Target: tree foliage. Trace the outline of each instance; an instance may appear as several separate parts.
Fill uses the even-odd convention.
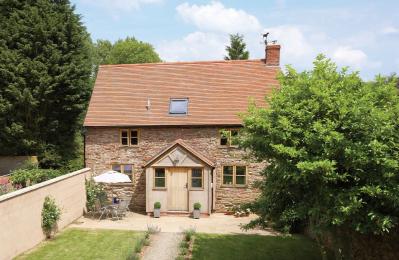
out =
[[[243,35],[237,34],[230,34],[230,46],[226,46],[227,56],[225,56],[225,60],[247,60],[249,57],[249,53],[246,49],[246,43],[244,42]]]
[[[103,64],[126,64],[147,63],[162,62],[159,56],[156,52],[151,44],[139,41],[133,37],[128,37],[125,39],[120,39],[113,44],[107,40],[98,40],[94,45],[94,57],[96,66]]]
[[[85,110],[90,93],[90,77],[92,69],[89,48],[90,40],[85,28],[81,23],[80,16],[74,13],[74,9],[68,0],[2,0],[0,4],[0,148],[0,154],[7,155],[37,155],[42,156],[49,154],[58,160],[56,164],[54,160],[48,161],[49,166],[58,167],[60,162],[74,156],[75,142],[75,135],[80,126],[79,121],[82,114]]]
[[[363,82],[357,73],[348,73],[346,69],[338,71],[334,63],[322,56],[318,56],[311,71],[299,73],[288,66],[286,73],[279,75],[281,88],[268,101],[268,108],[258,108],[252,105],[244,118],[245,131],[242,143],[244,147],[250,148],[256,158],[267,161],[268,165],[264,170],[263,179],[260,184],[261,196],[251,207],[261,216],[257,223],[274,223],[275,226],[291,230],[300,224],[310,225],[316,230],[330,230],[342,229],[365,234],[386,234],[398,226],[399,206],[399,103],[396,81],[377,76],[374,82]]]

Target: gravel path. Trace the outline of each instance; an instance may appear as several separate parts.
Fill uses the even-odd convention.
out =
[[[168,233],[160,233],[152,235],[151,240],[150,246],[146,248],[144,253],[143,260],[174,260],[178,256],[179,248],[179,244],[183,237],[181,233]]]

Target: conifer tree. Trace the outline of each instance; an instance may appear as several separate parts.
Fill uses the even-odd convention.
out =
[[[243,39],[243,35],[237,34],[231,34],[230,37],[230,46],[226,46],[226,50],[228,54],[229,55],[225,56],[225,60],[247,60],[249,57],[249,53],[246,49],[246,44]]]
[[[74,13],[74,8],[68,0],[1,0],[0,6],[0,155],[37,155],[41,157],[48,156],[47,160],[48,166],[56,167],[60,165],[62,160],[66,160],[74,155],[74,141],[75,135],[80,126],[82,112],[85,111],[90,93],[90,79],[92,68],[89,50],[90,38],[80,20],[80,16]]]

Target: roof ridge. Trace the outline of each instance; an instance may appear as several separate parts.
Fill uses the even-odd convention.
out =
[[[209,63],[207,64],[216,63],[243,63],[258,62],[262,62],[265,60],[263,59],[250,59],[246,60],[214,60],[194,61],[182,61],[166,62],[146,63],[125,64],[103,64],[98,66],[101,67],[122,67],[143,66],[153,66],[155,65],[160,66],[164,65],[185,64],[198,64]]]

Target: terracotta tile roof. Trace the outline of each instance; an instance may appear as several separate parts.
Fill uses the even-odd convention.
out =
[[[167,147],[162,150],[156,155],[153,158],[146,162],[143,168],[146,168],[152,164],[157,160],[175,148],[175,147],[180,146],[198,159],[206,164],[211,167],[215,166],[214,162],[209,159],[197,151],[187,144],[181,139],[177,139],[177,140]]]
[[[173,125],[240,125],[241,121],[237,113],[247,111],[249,99],[253,98],[258,105],[264,105],[264,97],[271,93],[272,89],[278,86],[276,75],[279,70],[278,66],[266,66],[263,60],[248,60],[246,61],[223,61],[189,62],[117,65],[104,65],[100,67],[84,124],[86,126],[130,126]],[[188,115],[184,116],[169,115],[169,104],[170,98],[189,98]],[[146,107],[149,98],[151,106],[148,111]]]

